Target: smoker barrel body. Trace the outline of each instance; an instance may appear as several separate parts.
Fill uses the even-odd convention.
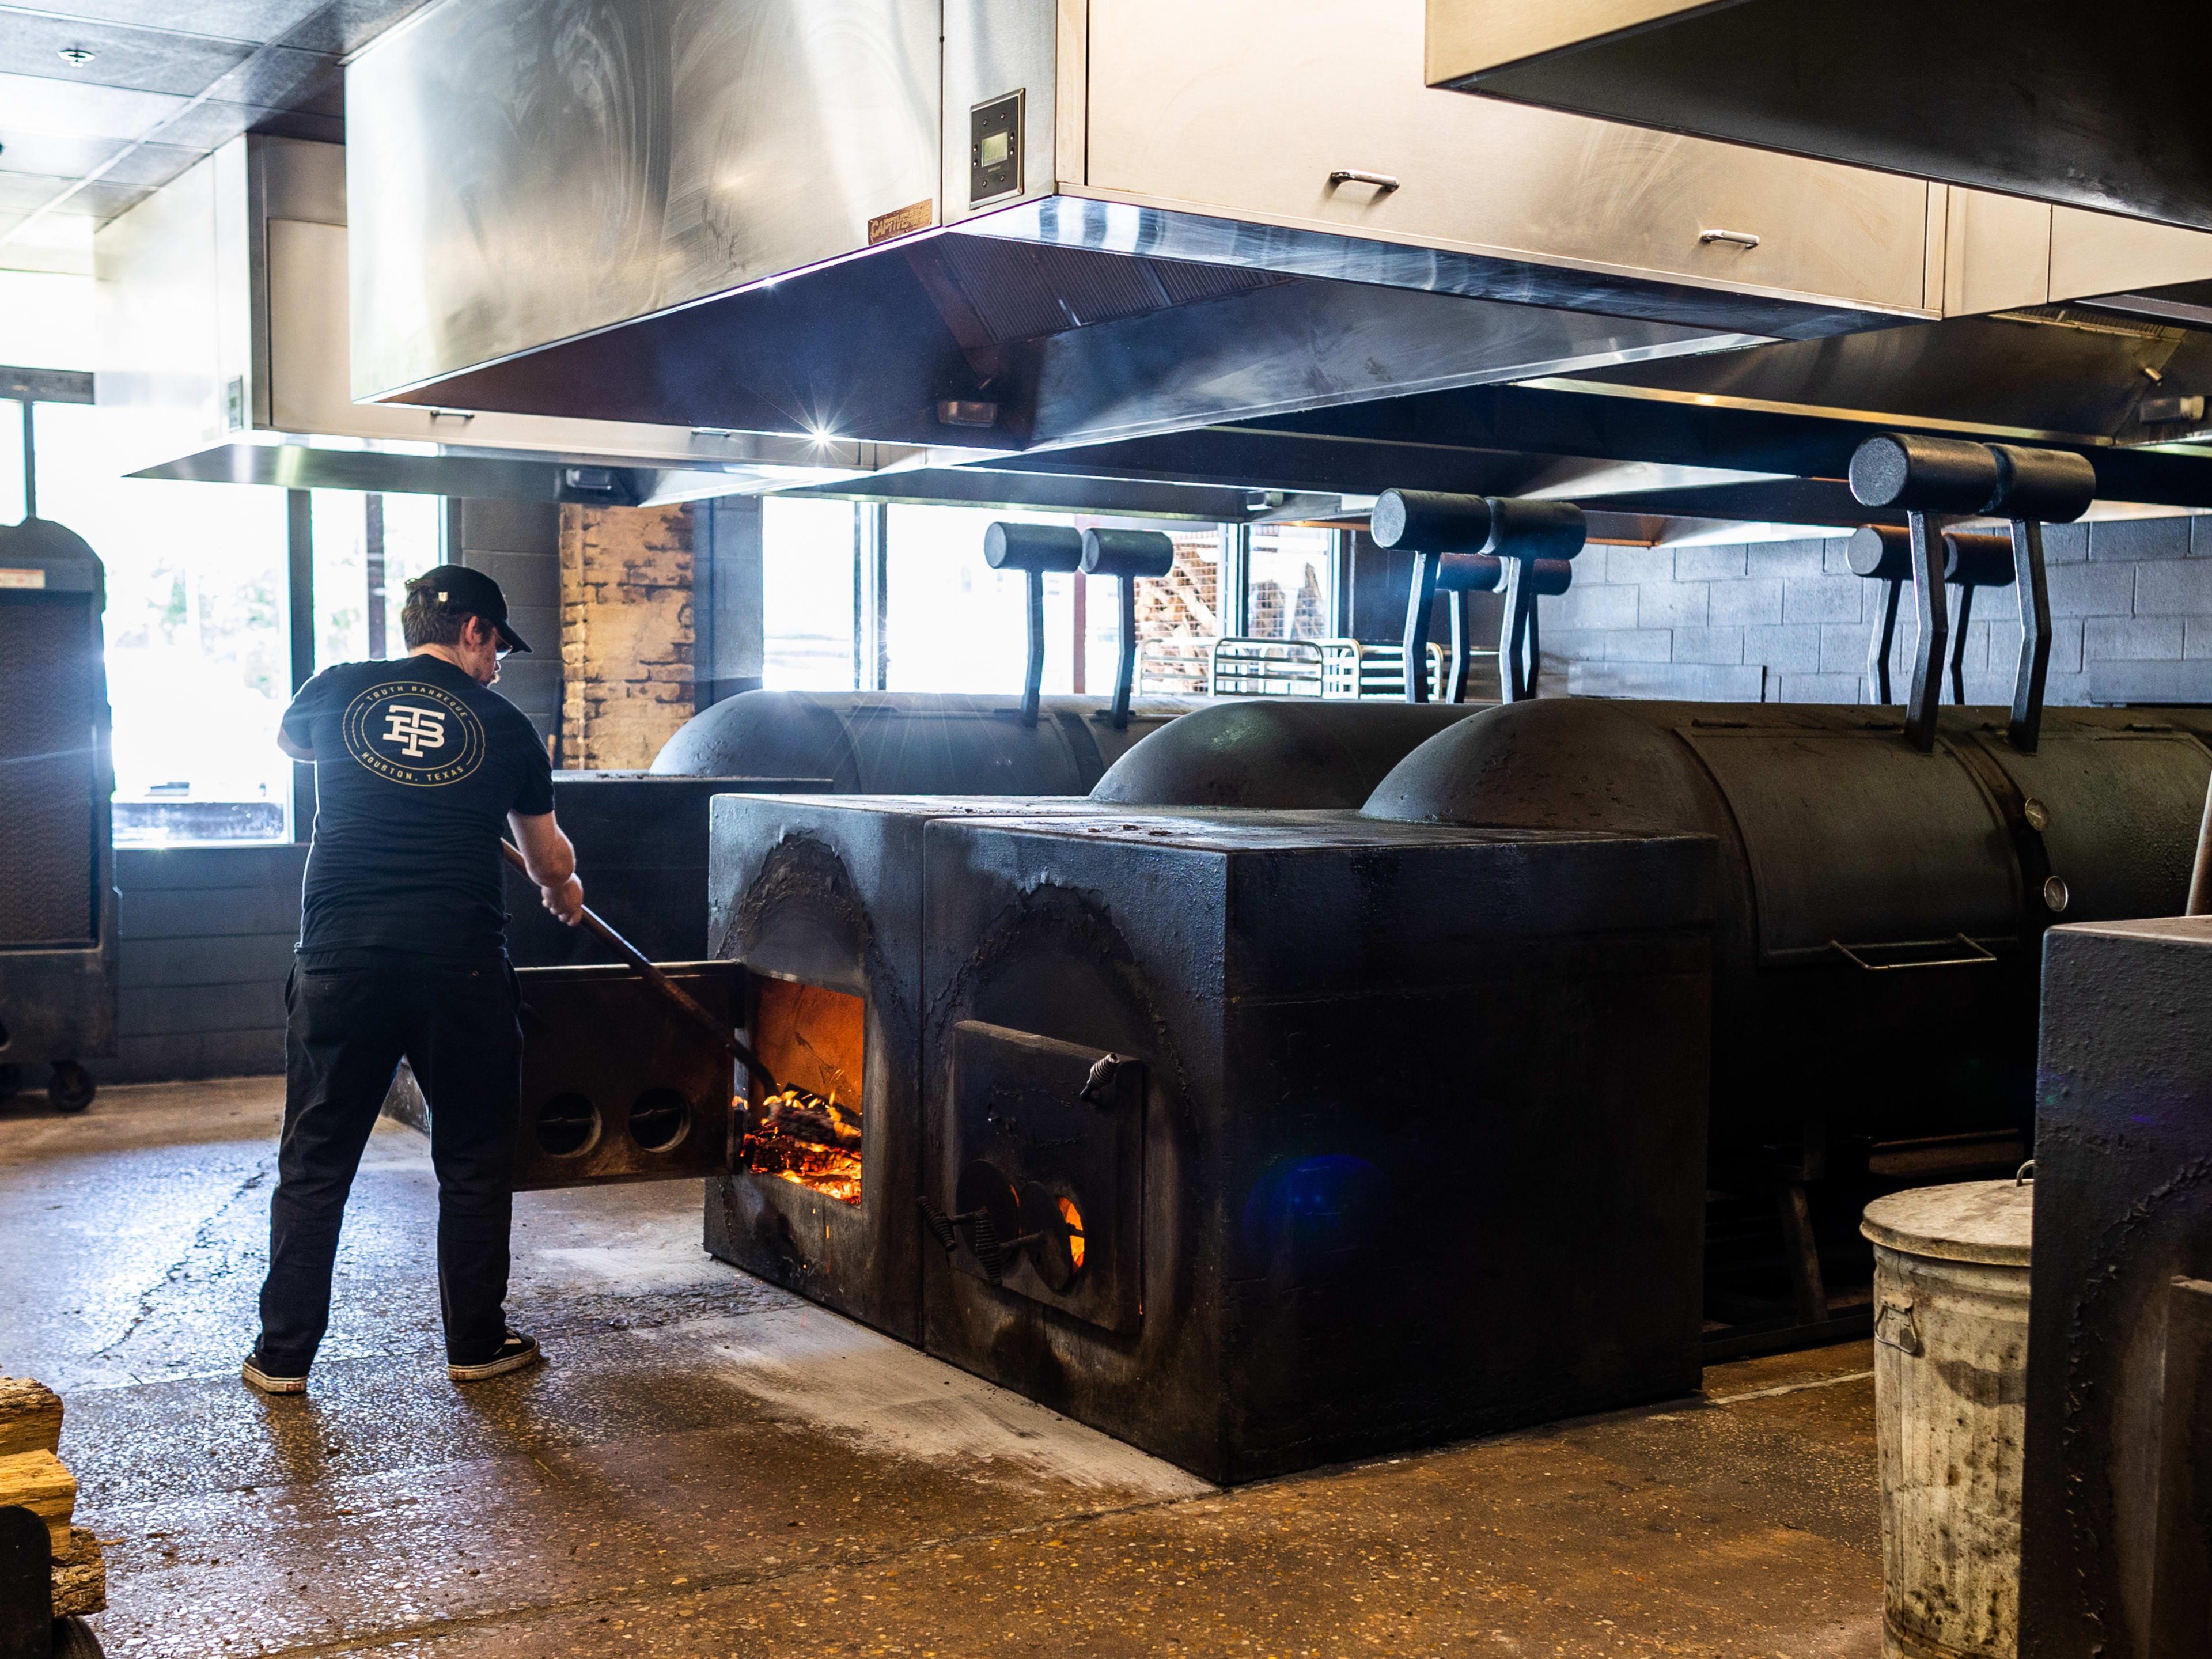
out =
[[[0,854],[9,877],[0,890],[0,1065],[72,1061],[115,1054],[117,1019],[117,900],[111,830],[112,781],[103,646],[104,570],[94,550],[76,534],[52,520],[33,519],[0,529],[0,565],[9,571],[9,585],[0,587]]]
[[[1081,795],[1135,742],[1203,702],[1203,699],[1146,699],[1133,705],[1127,729],[1116,729],[1104,715],[1105,698],[1063,696],[1042,697],[1036,724],[1024,723],[1018,697],[944,693],[810,692],[761,690],[742,693],[703,709],[670,738],[653,763],[655,775],[825,777],[835,793]]]
[[[1090,817],[938,819],[927,826],[926,1197],[948,1214],[985,1191],[975,1166],[1022,1194],[1021,1225],[1064,1197],[1083,1217],[1089,1261],[1074,1285],[1024,1259],[995,1279],[974,1249],[923,1247],[927,1346],[954,1364],[1224,1483],[1691,1391],[1698,1380],[1711,841],[1704,836],[1505,835],[1363,819],[1358,813],[1200,811]],[[1113,1062],[1115,1094],[1081,1100],[1084,1063]]]
[[[2033,1188],[2012,1179],[1906,1190],[1869,1206],[1861,1229],[1875,1249],[1875,1356],[1884,1571],[1885,1659],[2014,1659],[2018,1645],[2020,1522],[2029,1314],[2029,1255]]]
[[[1933,754],[1909,749],[1893,709],[1567,700],[1499,707],[1448,729],[1410,754],[1377,789],[1364,811],[1387,819],[1505,827],[1702,831],[1720,842],[1714,949],[1713,1143],[1722,1157],[1834,1131],[1889,1139],[2028,1125],[2032,1105],[2039,941],[2050,922],[2172,913],[2181,908],[2211,765],[2199,711],[2057,710],[2047,714],[2038,753],[2023,756],[2005,744],[2005,710],[1944,708]]]
[[[1281,698],[1228,701],[1200,709],[1157,731],[1116,761],[1091,793],[1095,801],[1125,805],[1357,809],[1395,765],[1417,745],[1474,712],[1474,706]]]

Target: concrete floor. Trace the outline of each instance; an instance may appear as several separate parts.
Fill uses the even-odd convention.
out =
[[[700,1250],[700,1191],[690,1182],[519,1199],[514,1319],[544,1340],[550,1366],[463,1391],[443,1377],[429,1246],[435,1194],[422,1139],[389,1125],[371,1143],[341,1258],[337,1321],[307,1397],[268,1401],[242,1388],[235,1364],[252,1338],[281,1087],[260,1079],[110,1090],[75,1120],[30,1097],[0,1107],[0,1373],[40,1376],[67,1398],[64,1457],[82,1481],[79,1516],[108,1546],[111,1609],[94,1622],[112,1656],[812,1656],[817,1655],[1679,1655],[1869,1659],[1879,1653],[1880,1559],[1868,1345],[1712,1370],[1703,1398],[1225,1492],[716,1263]]]

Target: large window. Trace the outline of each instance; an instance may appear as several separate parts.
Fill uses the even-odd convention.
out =
[[[1338,633],[1338,536],[1331,530],[1299,526],[1231,527],[1096,518],[1054,513],[769,498],[764,504],[765,683],[771,687],[829,690],[876,686],[894,690],[1018,694],[1027,659],[1026,576],[988,568],[982,553],[987,530],[994,522],[1160,528],[1175,544],[1174,564],[1167,577],[1137,583],[1136,615],[1143,653],[1140,690],[1191,693],[1206,690],[1213,639],[1226,635],[1309,639]],[[1112,580],[1067,574],[1044,578],[1045,693],[1111,694],[1119,650],[1117,586]]]
[[[445,543],[442,498],[417,495],[368,495],[347,491],[313,491],[311,509],[316,664],[318,669],[346,661],[398,657],[406,653],[398,621],[406,581],[441,562]]]
[[[1320,638],[1336,635],[1336,537],[1331,530],[1302,526],[1261,524],[1249,530],[1247,573],[1249,635],[1261,638]]]
[[[118,478],[104,439],[103,412],[92,405],[46,404],[36,406],[39,512],[81,534],[104,562],[108,592],[105,626],[116,781],[116,838],[119,843],[284,838],[289,835],[290,766],[273,746],[276,721],[289,695],[285,495],[278,489]]]
[[[1027,654],[1026,574],[991,569],[983,558],[986,532],[994,522],[1076,525],[1067,514],[893,505],[887,514],[887,688],[897,690],[981,692],[1018,696],[1024,685]],[[1044,580],[1045,693],[1065,693],[1074,690],[1076,574],[1048,574]],[[1085,676],[1089,684],[1100,632],[1086,626]],[[1106,672],[1110,677],[1113,646],[1110,616],[1103,618]],[[1110,582],[1088,585],[1110,593]]]
[[[764,633],[763,684],[767,688],[786,690],[848,690],[854,687],[856,600],[855,507],[847,501],[770,498],[763,501],[763,596]]]

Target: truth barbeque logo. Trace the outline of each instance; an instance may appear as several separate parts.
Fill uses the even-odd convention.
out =
[[[486,750],[485,732],[477,714],[448,690],[420,682],[387,682],[369,689],[356,697],[344,712],[342,728],[346,750],[357,763],[376,775],[410,787],[438,787],[466,779],[481,763]]]

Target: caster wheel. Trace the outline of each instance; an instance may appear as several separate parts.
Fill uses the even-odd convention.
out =
[[[96,1094],[96,1085],[88,1072],[76,1061],[59,1061],[53,1066],[47,1090],[49,1101],[56,1109],[67,1113],[81,1112],[90,1104]]]
[[[56,1619],[52,1625],[52,1659],[104,1659],[104,1650],[96,1636],[83,1619],[73,1615]]]
[[[0,1101],[4,1101],[20,1091],[21,1085],[21,1068],[17,1064],[0,1064]]]

